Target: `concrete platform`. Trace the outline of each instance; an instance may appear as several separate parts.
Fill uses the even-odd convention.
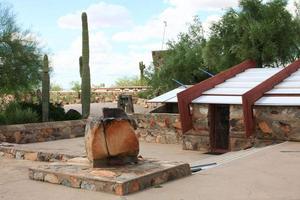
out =
[[[75,157],[85,157],[84,137],[78,138],[61,140],[46,142],[26,144],[10,144],[4,145],[0,143],[0,152],[4,153],[6,158],[14,158],[20,160],[45,161],[65,161]],[[213,155],[203,154],[205,152],[197,151],[188,151],[182,150],[182,146],[178,144],[161,144],[140,142],[140,155],[143,157],[156,159],[161,160],[176,161],[189,163],[194,161],[199,160],[210,157],[214,157]]]
[[[163,183],[190,175],[191,173],[189,164],[177,162],[160,161],[149,159],[141,160],[136,164],[115,167],[91,168],[87,159],[82,158],[78,158],[80,162],[76,162],[76,157],[67,162],[55,163],[52,164],[29,168],[29,179],[47,182],[55,184],[59,184],[70,187],[84,189],[94,191],[100,191],[115,194],[120,196],[140,191],[149,187],[162,184]]]
[[[30,180],[28,177],[28,168],[46,164],[41,162],[25,160],[8,159],[0,155],[0,199],[7,200],[77,200],[87,199],[90,200],[168,200],[217,200],[221,199],[230,200],[299,200],[300,194],[300,175],[299,171],[300,165],[300,143],[292,142],[289,142],[265,148],[237,159],[238,158],[224,159],[229,156],[226,154],[215,156],[216,160],[209,160],[224,163],[210,169],[199,172],[191,176],[175,181],[171,181],[164,184],[159,187],[153,187],[140,192],[125,196],[118,196],[108,193],[77,189],[49,183]],[[150,155],[159,159],[163,160],[169,157],[175,160],[186,160],[190,163],[198,162],[201,155],[197,156],[189,151],[181,152],[180,145],[176,148],[170,145],[152,145],[145,147],[143,155]],[[221,160],[227,160],[225,163]]]

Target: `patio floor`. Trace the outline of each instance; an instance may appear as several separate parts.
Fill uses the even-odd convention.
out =
[[[161,159],[186,161],[192,163],[201,161],[222,161],[223,163],[213,168],[199,172],[189,177],[167,183],[157,188],[151,188],[144,191],[123,197],[116,196],[99,192],[94,192],[69,188],[62,186],[28,180],[28,167],[40,165],[45,163],[31,161],[7,159],[0,156],[0,199],[11,200],[36,200],[41,199],[46,200],[55,199],[74,200],[85,199],[94,200],[98,199],[113,200],[137,200],[141,199],[146,200],[173,200],[204,199],[208,200],[215,199],[228,199],[232,200],[251,199],[269,199],[275,200],[284,199],[295,200],[300,198],[300,175],[299,171],[300,165],[300,143],[286,142],[281,144],[259,149],[256,149],[239,153],[231,153],[213,157],[200,152],[182,151],[179,145],[173,145],[141,144],[141,154],[145,157],[155,157]],[[82,152],[83,146],[80,147],[82,137],[73,140],[57,141],[55,148],[59,148],[63,151],[73,149],[78,152]],[[31,144],[29,148],[43,148],[46,150],[52,150],[54,143],[49,143]]]

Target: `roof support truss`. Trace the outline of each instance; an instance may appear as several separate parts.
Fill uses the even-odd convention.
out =
[[[246,136],[249,137],[253,134],[255,126],[254,121],[253,110],[253,106],[256,101],[264,95],[264,93],[270,90],[276,85],[283,81],[286,78],[296,71],[300,68],[300,59],[299,59],[269,78],[247,92],[242,96],[243,109],[244,121],[246,132]]]
[[[189,106],[192,101],[196,98],[200,96],[204,92],[212,88],[230,78],[250,68],[256,67],[256,63],[251,60],[247,60],[227,70],[216,75],[215,76],[203,81],[177,94],[178,102],[178,106],[179,110],[183,133],[187,132],[188,130],[192,129],[192,115],[191,117]]]

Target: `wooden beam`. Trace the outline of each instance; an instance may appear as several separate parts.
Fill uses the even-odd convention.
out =
[[[242,97],[243,107],[244,121],[246,132],[246,136],[249,137],[253,134],[254,130],[254,124],[253,107],[254,103],[263,96],[266,92],[270,90],[300,68],[300,59],[299,59],[283,69],[277,73],[261,83],[252,89],[245,93]]]
[[[200,96],[204,92],[212,88],[230,78],[250,68],[256,67],[256,62],[251,60],[247,60],[243,62],[220,73],[193,86],[177,94],[178,100],[178,106],[179,110],[183,133],[187,132],[188,130],[192,129],[192,116],[190,115],[190,111],[189,106],[192,101]]]

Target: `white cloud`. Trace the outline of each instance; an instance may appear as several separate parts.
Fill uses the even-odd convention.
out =
[[[207,38],[209,36],[210,32],[210,28],[213,24],[214,23],[218,22],[221,18],[221,16],[219,15],[212,15],[208,16],[204,22],[202,24],[204,32],[205,37]]]
[[[116,33],[113,37],[113,41],[124,42],[138,42],[145,41],[153,39],[162,39],[163,31],[163,21],[167,21],[166,37],[167,35],[166,41],[171,39],[175,39],[179,32],[185,31],[187,27],[187,23],[191,22],[194,16],[200,12],[206,10],[220,11],[229,7],[233,7],[238,5],[238,0],[226,0],[228,1],[221,0],[217,0],[213,1],[209,0],[184,0],[186,1],[178,0],[166,0],[165,2],[171,5],[158,15],[152,18],[147,22],[143,25],[139,26],[135,26],[132,30],[123,32]],[[215,14],[213,16],[209,17],[204,26],[208,25],[207,23],[218,18]]]
[[[295,2],[300,3],[300,1],[299,0],[293,1],[295,0],[289,0],[288,3],[287,7],[286,7],[289,12],[294,16],[296,15],[296,9]]]
[[[104,2],[99,2],[99,3],[91,5],[84,11],[87,13],[89,22],[89,26],[91,29],[102,28],[113,27],[128,26],[132,24],[132,22],[130,14],[126,7],[120,5],[114,4],[108,4]],[[83,10],[82,11],[78,11],[73,13],[68,14],[59,18],[58,23],[59,27],[64,28],[76,29],[81,28],[81,14]]]
[[[213,0],[215,1],[209,0],[184,0],[186,1],[178,0],[166,0],[166,2],[176,7],[188,8],[191,9],[200,10],[204,10],[209,11],[207,10],[217,11],[222,9],[226,9],[231,7],[235,7],[238,6],[238,0]]]
[[[209,10],[212,14],[206,17],[203,23],[204,30],[207,31],[212,23],[220,18],[221,10],[230,6],[236,6],[239,0],[231,0],[225,1],[217,0],[213,2],[208,0],[166,0],[165,2],[169,5],[166,9],[151,18],[143,24],[129,27],[128,31],[113,33],[111,38],[103,32],[94,31],[90,35],[90,63],[92,84],[105,83],[107,86],[113,84],[116,79],[126,76],[139,75],[139,70],[138,65],[139,61],[144,61],[147,66],[152,62],[151,51],[160,49],[162,40],[164,26],[163,22],[167,20],[166,37],[165,41],[176,39],[178,33],[185,31],[195,15],[202,11]],[[78,58],[81,53],[81,37],[77,37],[69,48],[59,52],[54,55],[54,63],[55,81],[59,83],[62,78],[64,82],[69,83],[75,79],[79,81]],[[87,10],[89,18],[89,24],[95,27],[115,26],[121,24],[128,24],[132,23],[126,8],[112,9],[112,13],[119,13],[117,14],[110,14],[114,17],[108,17],[108,21],[105,17],[97,15],[105,4],[99,2],[97,10],[95,5],[90,6]],[[68,28],[77,28],[81,27],[80,23],[80,11],[60,18],[59,23],[61,27]],[[98,24],[97,17],[101,19]],[[122,50],[117,49],[122,45]],[[123,12],[115,11],[119,9]],[[106,8],[104,13],[108,12]],[[100,21],[105,20],[105,22]]]
[[[116,79],[126,76],[139,75],[139,70],[138,65],[139,61],[144,61],[148,65],[151,61],[151,52],[152,44],[139,45],[140,49],[132,45],[126,53],[120,52],[114,49],[110,40],[103,32],[97,32],[90,34],[90,62],[91,78],[92,84],[97,84],[104,83],[108,86],[114,83]],[[68,88],[71,81],[80,80],[79,73],[79,63],[78,59],[81,54],[81,37],[77,37],[72,43],[69,48],[58,52],[53,57],[53,61],[54,75],[53,80],[54,82],[63,84],[63,88]]]

